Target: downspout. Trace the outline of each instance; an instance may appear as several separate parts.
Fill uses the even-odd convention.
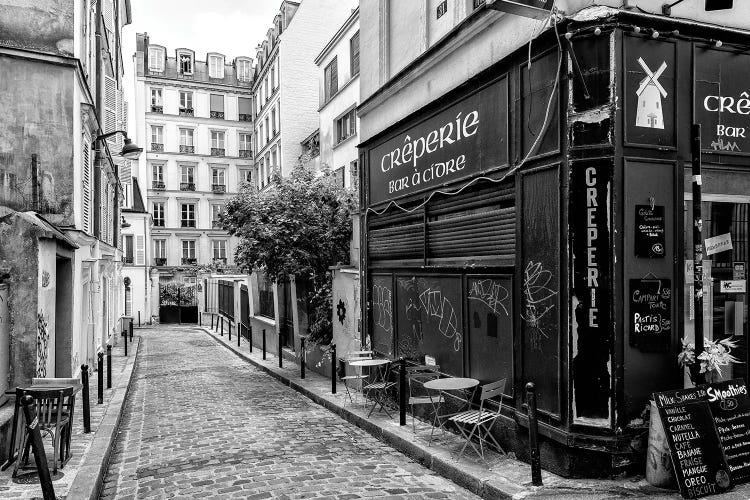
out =
[[[95,36],[96,40],[95,44],[96,56],[95,98],[96,112],[99,129],[96,133],[97,137],[102,134],[101,125],[104,119],[103,114],[102,82],[103,78],[102,43],[101,45],[102,32],[102,24],[101,20],[102,14],[102,0],[96,0],[96,32]],[[100,240],[101,234],[101,212],[99,208],[101,204],[101,166],[102,156],[100,152],[100,141],[95,141],[94,182],[94,236]]]

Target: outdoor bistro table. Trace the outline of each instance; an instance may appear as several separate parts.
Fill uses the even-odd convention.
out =
[[[374,372],[369,373],[371,380],[365,385],[363,385],[363,392],[367,389],[374,391],[373,405],[368,415],[368,418],[379,404],[383,411],[391,417],[384,405],[386,396],[386,390],[394,384],[387,381],[387,371],[384,367],[391,362],[387,359],[363,359],[359,360],[350,361],[348,365],[353,366],[375,368]]]
[[[423,384],[424,388],[430,391],[463,391],[465,392],[473,388],[471,396],[467,397],[467,404],[470,405],[475,388],[479,385],[479,381],[472,378],[446,377],[428,381]],[[460,412],[461,411],[447,414],[440,414],[442,403],[447,398],[441,398],[433,399],[432,394],[429,393],[436,419],[443,434],[445,433],[444,420]],[[430,437],[430,443],[431,443],[435,427],[433,426]]]

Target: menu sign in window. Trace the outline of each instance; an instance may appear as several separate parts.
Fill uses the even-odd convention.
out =
[[[732,485],[728,466],[707,398],[707,391],[705,387],[678,391],[671,391],[653,394],[666,434],[675,473],[681,495],[688,499],[696,498],[724,492]]]
[[[634,240],[635,250],[635,256],[643,258],[663,258],[665,255],[665,210],[663,206],[636,205],[635,210],[635,236]]]
[[[746,385],[743,379],[736,379],[710,385],[706,389],[708,400],[714,419],[720,440],[723,447],[733,482],[737,484],[750,482],[750,399]]]
[[[643,351],[654,352],[659,352],[668,350],[672,334],[671,279],[630,279],[629,305],[630,323],[630,344],[637,347]]]

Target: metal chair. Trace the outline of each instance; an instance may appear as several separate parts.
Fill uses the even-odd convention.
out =
[[[439,378],[439,366],[435,365],[417,365],[406,368],[406,375],[409,393],[408,403],[410,407],[412,418],[413,433],[416,433],[414,410],[414,405],[429,405],[433,407],[433,432],[437,418],[437,414],[434,409],[435,405],[443,402],[442,393],[436,397],[431,397],[430,393],[422,386],[425,382]]]
[[[362,380],[368,377],[368,374],[363,374],[362,369],[357,372],[349,375],[345,374],[339,378],[343,381],[347,396],[348,396],[352,405],[355,404],[354,403],[351,391],[355,389],[347,384],[350,382],[358,381],[361,383]],[[352,361],[371,359],[373,358],[373,351],[349,351],[345,360],[345,365]],[[346,372],[346,367],[344,369]]]
[[[502,454],[506,453],[491,434],[492,428],[496,420],[500,417],[502,405],[502,397],[506,383],[506,378],[501,380],[481,386],[480,403],[478,409],[474,410],[470,409],[451,416],[447,419],[456,425],[466,441],[457,458],[460,459],[469,444],[484,461],[484,445],[489,443],[488,438]],[[495,397],[499,398],[497,411],[492,411],[485,408],[485,401]],[[472,441],[472,437],[476,434],[479,439],[479,450]]]
[[[392,362],[388,361],[382,365],[374,367],[370,372],[369,382],[363,385],[362,391],[365,398],[371,397],[373,404],[368,414],[368,419],[378,406],[391,418],[392,417],[387,408],[386,405],[388,399],[387,394],[388,389],[395,386],[396,382],[390,381],[390,373]]]

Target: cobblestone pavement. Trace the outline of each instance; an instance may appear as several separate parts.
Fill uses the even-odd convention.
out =
[[[372,497],[461,499],[477,497],[420,465],[238,358],[201,331],[187,327],[162,327],[139,331],[143,340],[130,393],[126,402],[117,442],[105,480],[102,498],[132,499],[137,498],[285,498],[336,498],[343,499]]]

